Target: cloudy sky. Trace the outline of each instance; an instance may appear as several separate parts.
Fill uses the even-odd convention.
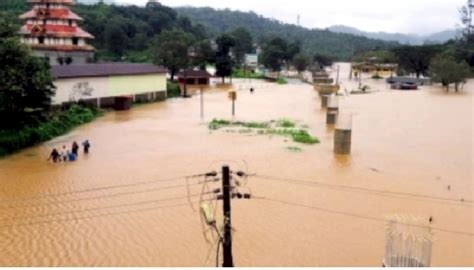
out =
[[[322,28],[339,24],[351,26],[367,31],[378,31],[408,33],[428,34],[454,28],[459,23],[459,9],[467,0],[359,0],[290,0],[231,0],[158,0],[163,4],[169,6],[208,6],[216,8],[227,8],[245,11],[251,10],[266,17],[270,17],[289,23],[296,23],[298,14],[301,16],[301,25],[311,28],[315,27]],[[146,4],[147,0],[116,0],[116,2],[125,2],[140,5]]]

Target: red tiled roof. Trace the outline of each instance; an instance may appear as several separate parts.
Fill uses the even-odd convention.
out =
[[[75,27],[55,25],[46,25],[45,29],[47,29],[43,36],[50,37],[62,37],[69,38],[76,37],[89,39],[93,39],[94,37],[90,34],[79,27]],[[20,34],[26,36],[31,36],[33,35],[31,31],[34,26],[32,25],[25,25],[20,28]]]
[[[44,4],[48,3],[53,4],[74,4],[74,0],[27,0],[28,3],[33,4]]]
[[[62,19],[79,21],[83,21],[83,18],[71,11],[66,9],[62,9],[54,10],[51,9],[49,13],[45,18],[52,19]],[[37,11],[35,10],[31,10],[19,16],[19,18],[24,20],[29,19],[33,19],[38,18]]]

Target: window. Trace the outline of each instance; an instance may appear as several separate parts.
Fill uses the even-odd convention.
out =
[[[73,45],[78,45],[78,38],[73,38],[72,41]]]
[[[71,20],[69,20],[69,26],[72,26],[73,25],[73,21]]]
[[[43,37],[38,37],[38,43],[40,44],[44,44],[45,42],[45,38]]]

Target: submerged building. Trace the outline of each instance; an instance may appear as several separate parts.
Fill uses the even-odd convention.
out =
[[[161,101],[167,99],[166,88],[166,78],[167,70],[161,67],[150,64],[111,63],[107,64],[93,64],[62,66],[53,66],[51,71],[56,89],[55,95],[53,98],[53,104],[58,105],[78,102],[93,105],[100,108],[113,107],[117,109],[128,109],[123,107],[124,101],[128,104],[135,102],[146,102]]]
[[[20,16],[20,19],[25,22],[20,31],[22,42],[30,46],[38,56],[46,58],[52,66],[59,65],[84,64],[92,60],[95,50],[91,45],[88,45],[88,41],[94,38],[93,36],[79,27],[78,23],[83,19],[69,9],[74,4],[74,0],[28,0],[26,1],[33,6],[31,10]]]

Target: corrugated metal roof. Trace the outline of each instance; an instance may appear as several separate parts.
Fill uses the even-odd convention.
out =
[[[55,78],[67,78],[90,77],[105,77],[112,76],[129,75],[152,74],[163,73],[167,73],[167,69],[151,64],[142,64],[120,63],[109,63],[105,64],[91,64],[79,65],[57,66],[53,66],[51,69],[52,76]]]
[[[186,73],[186,77],[189,78],[208,78],[213,77],[207,71],[199,70],[187,70]],[[184,78],[185,76],[185,75],[184,71],[182,71],[177,74],[178,78]]]

